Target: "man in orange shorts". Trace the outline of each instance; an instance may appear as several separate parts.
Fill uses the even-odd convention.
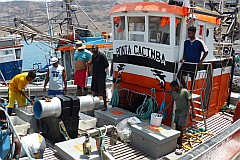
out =
[[[33,103],[31,99],[24,93],[24,90],[28,83],[33,81],[34,80],[36,76],[36,72],[34,71],[30,71],[27,73],[22,73],[15,76],[13,78],[10,82],[9,85],[9,103],[7,107],[8,109],[8,114],[11,115],[12,111],[13,107],[14,109],[15,100],[17,100],[18,106],[21,107],[26,106],[26,98],[29,102]]]
[[[77,41],[79,42],[76,42],[76,50],[74,56],[75,73],[74,76],[74,84],[77,85],[77,95],[81,96],[83,95],[83,91],[86,92],[87,90],[87,86],[88,70],[88,66],[90,63],[92,59],[92,53],[84,48],[86,48],[85,44],[84,46],[81,41]]]

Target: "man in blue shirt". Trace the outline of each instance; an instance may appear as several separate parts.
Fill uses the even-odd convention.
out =
[[[83,95],[83,91],[82,91],[83,89],[86,94],[87,88],[88,71],[88,67],[92,59],[92,53],[86,49],[85,50],[86,46],[80,41],[76,42],[76,50],[74,56],[75,73],[74,76],[74,84],[77,85],[77,95],[81,96]]]
[[[208,53],[208,49],[204,42],[200,39],[195,36],[196,32],[196,27],[192,26],[191,25],[188,29],[188,37],[189,37],[184,43],[184,50],[183,57],[180,62],[183,63],[181,67],[179,72],[178,77],[183,87],[187,88],[182,76],[187,76],[187,74],[189,74],[191,79],[191,90],[193,86],[192,86],[195,76],[195,74],[197,70],[197,66],[201,66]],[[201,56],[202,52],[204,53],[201,59]]]

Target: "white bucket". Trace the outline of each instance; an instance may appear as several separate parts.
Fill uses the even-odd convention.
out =
[[[156,113],[152,113],[151,116],[150,124],[156,126],[160,126],[162,121],[162,116],[160,114]]]

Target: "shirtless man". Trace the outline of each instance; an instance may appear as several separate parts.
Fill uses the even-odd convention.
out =
[[[76,50],[74,56],[75,73],[74,76],[74,84],[77,85],[77,94],[78,96],[82,96],[83,94],[83,89],[85,93],[87,90],[87,86],[88,70],[88,66],[90,63],[92,59],[92,53],[84,48],[86,48],[85,44],[84,46],[81,41],[77,41],[79,42],[76,42]]]

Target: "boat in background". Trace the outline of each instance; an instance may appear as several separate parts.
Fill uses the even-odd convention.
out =
[[[5,37],[0,37],[0,81],[4,82],[5,85],[10,80],[17,74],[21,73],[22,72],[23,56],[23,44],[21,44],[21,36],[19,35],[11,34],[13,35],[3,36]]]

